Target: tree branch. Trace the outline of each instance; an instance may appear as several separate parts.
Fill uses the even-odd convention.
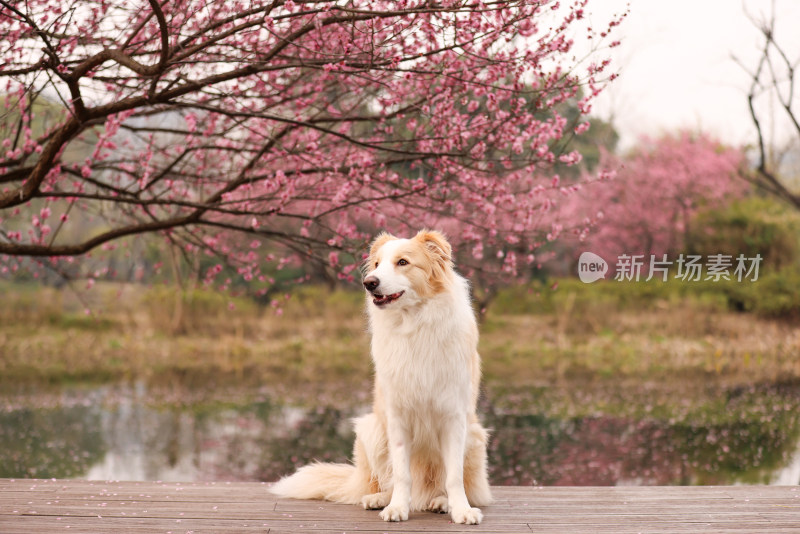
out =
[[[771,91],[775,92],[787,117],[794,126],[800,137],[800,123],[792,108],[792,101],[794,94],[794,67],[786,54],[774,39],[774,26],[775,22],[774,13],[769,23],[758,24],[751,16],[751,21],[756,25],[764,37],[764,44],[755,71],[749,72],[752,81],[747,95],[748,107],[751,119],[756,130],[759,162],[755,168],[759,179],[753,180],[755,184],[774,195],[786,201],[796,207],[800,209],[800,195],[789,190],[770,166],[763,126],[755,105],[755,99],[763,92]],[[770,49],[775,49],[786,65],[790,92],[788,97],[784,98],[780,91],[778,77],[770,58]],[[762,78],[766,66],[769,71],[771,80],[768,86],[763,85]]]

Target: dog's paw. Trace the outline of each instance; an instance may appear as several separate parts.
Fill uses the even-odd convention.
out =
[[[481,523],[483,517],[480,508],[466,508],[456,509],[451,510],[451,515],[453,523],[466,524],[471,524],[476,525]]]
[[[389,505],[382,510],[379,515],[384,521],[391,522],[404,521],[408,520],[409,510],[408,506],[396,506]]]
[[[381,509],[385,507],[389,504],[390,500],[390,492],[380,492],[377,493],[366,495],[362,498],[361,502],[364,508],[368,510],[375,509]]]
[[[432,512],[444,514],[450,512],[449,504],[447,496],[442,495],[431,500],[430,504],[428,506],[428,510]]]

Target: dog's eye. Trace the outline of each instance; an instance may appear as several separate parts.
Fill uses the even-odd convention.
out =
[[[377,268],[379,264],[380,263],[376,261],[374,267]]]
[[[408,261],[404,259],[399,259],[397,263],[398,266],[404,266],[409,264],[409,262]]]

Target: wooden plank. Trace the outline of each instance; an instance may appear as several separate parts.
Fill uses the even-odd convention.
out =
[[[316,510],[290,511],[274,510],[271,506],[255,507],[251,505],[235,505],[231,504],[197,507],[188,506],[184,503],[133,502],[115,506],[111,503],[90,503],[78,501],[31,501],[2,508],[0,515],[10,513],[36,515],[58,515],[62,513],[91,516],[98,514],[108,516],[145,515],[155,517],[225,517],[233,519],[285,517],[303,518],[328,517],[360,517],[371,518],[378,511],[366,511],[356,506],[344,506],[334,505]],[[534,518],[552,516],[576,517],[584,514],[598,519],[620,516],[632,517],[639,516],[678,516],[690,519],[706,517],[724,510],[725,517],[736,517],[769,512],[771,517],[786,513],[800,513],[800,507],[783,505],[754,506],[729,508],[706,506],[700,503],[690,508],[684,507],[675,508],[665,505],[642,508],[630,507],[588,508],[575,504],[555,507],[543,506],[531,507],[523,510],[503,508],[495,505],[484,508],[498,513],[494,520],[518,522],[520,518]]]
[[[742,486],[732,487],[493,487],[496,503],[484,509],[484,522],[478,527],[452,524],[446,514],[414,513],[408,522],[398,524],[381,522],[377,511],[366,511],[358,507],[324,502],[276,499],[267,492],[268,484],[222,482],[180,483],[61,480],[18,480],[0,479],[0,532],[5,534],[51,532],[250,532],[562,532],[625,533],[629,532],[676,533],[691,532],[714,533],[800,533],[800,492],[797,487]]]

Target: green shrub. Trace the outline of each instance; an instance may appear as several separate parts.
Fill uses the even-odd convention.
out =
[[[725,207],[702,212],[695,217],[687,236],[687,253],[705,256],[720,254],[730,255],[735,259],[740,253],[749,258],[760,254],[763,259],[761,269],[779,270],[785,267],[796,266],[800,261],[800,215],[795,211],[772,199],[756,197],[749,197],[732,203]]]
[[[720,286],[726,294],[728,305],[732,310],[748,312],[752,312],[763,317],[776,318],[800,318],[800,269],[788,268],[777,272],[768,272],[754,282],[737,282],[733,281],[725,283]]]
[[[764,317],[781,318],[800,317],[800,232],[800,213],[770,198],[750,197],[735,202],[723,208],[703,212],[694,219],[688,239],[689,253],[702,255],[725,254],[736,258],[740,253],[751,259],[759,253],[762,258],[758,281],[728,281],[715,283],[716,289],[724,295],[729,308],[736,311],[751,312]]]

